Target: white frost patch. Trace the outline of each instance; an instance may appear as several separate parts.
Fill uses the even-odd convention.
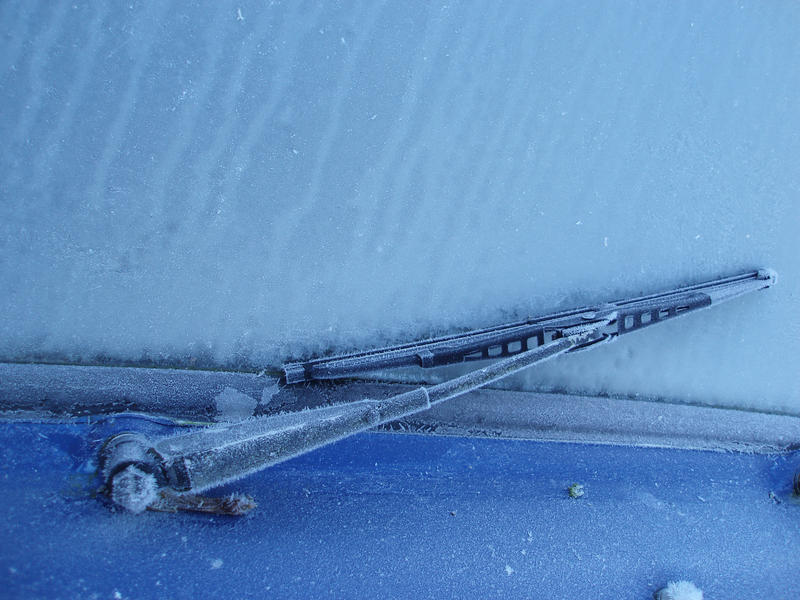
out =
[[[158,484],[153,474],[144,472],[132,464],[113,477],[111,488],[111,498],[117,504],[136,514],[143,512],[150,504],[156,500],[158,492]]]
[[[266,386],[262,392],[261,399],[261,404],[264,405],[270,402],[274,396],[280,392],[280,387],[276,381],[273,385]]]
[[[657,600],[703,600],[703,592],[691,582],[687,581],[674,581],[669,583],[666,587],[659,591],[656,596]]]
[[[221,568],[223,564],[223,560],[218,558],[217,559],[213,559],[211,562],[211,568],[213,569],[217,569]]]
[[[511,576],[514,572],[514,570],[510,565],[506,565],[505,567],[505,571],[507,575],[507,576]]]
[[[222,421],[238,421],[252,417],[254,411],[257,405],[257,401],[253,398],[231,387],[226,387],[222,392],[215,397],[215,402],[218,413],[218,418]]]

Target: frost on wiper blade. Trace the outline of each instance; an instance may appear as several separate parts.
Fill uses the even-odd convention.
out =
[[[604,341],[702,308],[708,307],[749,292],[769,287],[775,283],[776,274],[768,268],[739,275],[641,297],[581,308],[483,329],[367,351],[287,364],[282,367],[287,384],[315,380],[326,380],[352,377],[380,369],[415,366],[427,368],[469,361],[508,357],[542,345],[560,337],[562,329],[599,322],[615,311],[618,318],[604,330]],[[595,341],[578,346],[570,351],[576,351],[585,349]]]
[[[145,510],[195,510],[208,501],[196,494],[352,435],[415,414],[534,365],[572,351],[594,347],[629,332],[772,285],[776,280],[773,272],[764,270],[703,284],[483,330],[401,346],[286,366],[287,380],[294,381],[350,375],[377,368],[418,364],[429,366],[468,359],[501,357],[496,362],[434,386],[424,386],[384,399],[366,399],[320,408],[245,420],[238,423],[213,426],[203,430],[153,440],[127,433],[110,437],[101,452],[100,464],[105,482],[105,490],[114,502],[136,513]],[[245,512],[255,505],[249,497],[226,501],[213,499],[214,511]]]

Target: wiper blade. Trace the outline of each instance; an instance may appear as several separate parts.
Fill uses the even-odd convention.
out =
[[[124,433],[108,438],[101,452],[100,463],[108,495],[118,504],[136,513],[145,510],[194,510],[211,505],[216,513],[240,514],[256,504],[248,496],[233,500],[206,499],[196,494],[379,425],[407,417],[556,356],[611,341],[617,336],[775,284],[774,272],[764,270],[667,292],[544,317],[524,322],[375,351],[300,364],[286,371],[321,378],[355,374],[376,368],[405,365],[438,360],[440,365],[467,359],[474,352],[482,358],[494,358],[493,348],[500,346],[496,362],[446,382],[402,393],[384,400],[367,399],[327,407],[247,420],[151,441],[136,434]]]
[[[542,345],[560,337],[564,329],[598,322],[615,311],[618,316],[612,327],[604,329],[604,337],[612,338],[725,301],[751,291],[762,289],[774,285],[776,278],[774,271],[767,268],[735,276],[646,296],[576,309],[463,333],[366,351],[286,364],[283,369],[286,382],[291,384],[314,380],[328,380],[361,376],[368,372],[385,369],[414,366],[428,368],[464,362],[508,357]],[[590,344],[583,344],[569,351],[585,350]]]

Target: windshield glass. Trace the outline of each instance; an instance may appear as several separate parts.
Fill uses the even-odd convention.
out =
[[[0,12],[0,360],[258,370],[285,362],[397,343],[686,286],[768,266],[782,277],[776,288],[634,334],[593,352],[560,357],[495,385],[515,389],[659,399],[800,414],[800,324],[795,306],[800,289],[800,180],[798,4],[785,3],[730,5],[564,3],[258,2],[192,4],[135,2],[94,4],[5,2]],[[401,377],[434,378],[430,372],[408,372]]]

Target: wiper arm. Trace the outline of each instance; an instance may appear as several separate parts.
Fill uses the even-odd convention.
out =
[[[493,358],[499,345],[499,361],[438,385],[423,387],[382,400],[367,399],[340,405],[253,419],[152,441],[136,434],[124,433],[108,439],[101,452],[101,467],[108,493],[115,502],[136,513],[147,508],[155,510],[195,510],[206,503],[196,494],[384,423],[404,418],[561,354],[592,347],[629,332],[772,285],[775,281],[775,273],[764,270],[673,291],[577,310],[523,322],[408,345],[287,366],[286,374],[301,373],[319,378],[357,374],[367,370],[422,362],[420,355],[441,364],[469,359],[476,352],[483,358]],[[228,514],[240,514],[255,505],[250,500],[225,502],[211,499],[209,504]]]
[[[572,310],[483,329],[373,350],[286,364],[283,369],[286,382],[291,384],[314,380],[327,380],[354,377],[376,370],[412,366],[427,368],[463,362],[507,357],[542,345],[557,338],[563,329],[596,322],[615,312],[619,315],[614,327],[603,332],[605,336],[612,338],[725,301],[748,292],[765,288],[774,284],[776,277],[773,270],[761,270],[656,294]],[[589,347],[589,342],[571,350],[577,351]]]
[[[235,424],[215,426],[192,433],[164,438],[152,442],[136,434],[124,433],[113,436],[105,442],[100,458],[101,470],[106,482],[106,491],[114,502],[134,512],[149,508],[155,510],[197,510],[196,505],[220,505],[220,499],[195,500],[196,493],[215,487],[357,433],[416,413],[568,351],[580,344],[600,340],[599,328],[612,320],[571,331],[565,331],[559,339],[438,385],[423,387],[382,400],[367,399],[339,405],[246,420]],[[238,515],[243,506],[252,507],[255,503],[250,498],[218,511]],[[180,502],[181,494],[192,494],[192,502]]]

